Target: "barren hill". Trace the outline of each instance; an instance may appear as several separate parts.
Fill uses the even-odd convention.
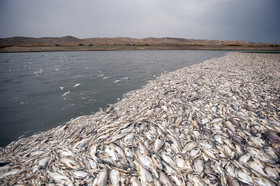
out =
[[[140,39],[125,37],[103,38],[91,38],[81,39],[71,36],[65,36],[63,37],[43,37],[39,38],[27,37],[20,37],[0,38],[0,52],[23,52],[46,51],[71,51],[106,50],[175,50],[221,50],[266,50],[271,51],[280,50],[280,44],[251,43],[238,40],[234,41],[209,40],[197,39],[174,38],[168,37],[160,38],[156,38],[152,37]]]
[[[26,37],[20,37],[0,38],[0,46],[10,46],[33,45],[76,45],[80,44],[87,45],[91,44],[94,45],[105,45],[109,46],[120,45],[140,45],[138,44],[146,45],[144,44],[153,45],[218,45],[230,43],[231,44],[235,44],[242,45],[247,44],[247,42],[239,41],[225,41],[225,42],[218,40],[201,40],[195,39],[173,38],[166,37],[164,38],[154,38],[152,37],[148,38],[140,39],[125,37],[103,38],[91,38],[81,39],[71,36],[66,36],[64,37],[44,37],[40,38]]]

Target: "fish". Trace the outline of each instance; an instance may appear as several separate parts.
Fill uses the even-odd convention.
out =
[[[120,185],[120,178],[119,171],[115,169],[114,169],[110,170],[109,176],[110,180],[110,181],[112,184],[114,186]]]
[[[175,184],[170,180],[170,179],[163,171],[159,170],[160,174],[160,179],[161,183],[167,186],[171,186]]]
[[[74,185],[72,181],[66,176],[62,174],[54,172],[48,171],[48,175],[53,179],[55,183],[63,185],[68,185],[72,186]]]
[[[151,173],[140,163],[136,160],[133,161],[136,166],[139,177],[140,177],[141,183],[146,185],[147,184],[151,184],[153,181],[153,177]]]
[[[73,86],[74,88],[80,86],[80,83],[78,83]]]
[[[92,138],[90,136],[89,138],[85,138],[77,142],[73,145],[73,150],[77,150],[82,148],[89,144],[89,143]]]
[[[94,186],[103,186],[107,185],[108,177],[108,171],[106,167],[104,167],[99,173],[95,179],[93,183]]]
[[[269,130],[265,132],[264,135],[267,142],[268,142],[278,155],[279,157],[280,155],[280,139],[279,135],[280,136],[277,132],[270,130]]]
[[[136,176],[132,176],[130,180],[131,185],[134,186],[141,186],[141,182],[138,180]]]
[[[41,159],[35,167],[34,166],[33,173],[39,172],[38,171],[41,169],[47,168],[46,167],[48,164],[51,158],[52,157],[46,157],[42,159]]]
[[[60,161],[68,167],[72,169],[80,169],[81,166],[80,165],[78,162],[72,159],[68,158],[61,158]]]
[[[224,121],[224,126],[234,133],[236,133],[236,129],[232,123],[228,121],[226,121],[225,123]]]
[[[199,122],[198,123],[197,119],[193,119],[192,121],[192,125],[198,130],[200,130],[201,126]]]
[[[70,90],[69,90],[62,95],[63,97],[69,94],[70,94]]]
[[[154,144],[154,151],[155,153],[159,151],[163,146],[164,145],[164,141],[161,136],[158,136]]]
[[[196,160],[195,158],[193,165],[194,165],[194,169],[197,174],[201,174],[204,169],[204,163],[202,159],[198,158]]]
[[[190,151],[196,147],[197,147],[197,142],[193,141],[192,141],[188,143],[187,143],[184,148],[183,147],[182,153],[186,153],[186,152]]]
[[[8,176],[13,176],[22,172],[22,169],[19,167],[17,168],[12,169],[7,172],[4,173],[0,175],[0,179],[2,179]]]
[[[74,171],[73,173],[74,177],[78,179],[82,179],[88,176],[89,174],[87,172],[83,171]]]

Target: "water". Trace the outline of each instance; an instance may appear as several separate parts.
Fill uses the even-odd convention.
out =
[[[201,62],[208,59],[215,57],[223,56],[226,52],[220,51],[170,51],[165,50],[161,51],[105,51],[71,52],[49,52],[27,53],[4,53],[0,54],[0,146],[4,146],[23,135],[28,136],[40,131],[44,131],[65,123],[71,119],[81,115],[87,115],[96,112],[100,108],[104,108],[108,104],[113,103],[124,94],[131,90],[138,89],[147,83],[148,80],[154,79],[162,73],[166,71],[170,71]]]

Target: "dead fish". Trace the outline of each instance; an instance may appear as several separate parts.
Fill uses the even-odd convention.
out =
[[[132,176],[130,180],[130,182],[132,185],[133,186],[141,186],[141,182],[136,178],[138,177]]]
[[[22,169],[20,168],[15,168],[11,170],[0,175],[0,179],[2,179],[8,176],[12,176],[18,174],[22,172]]]
[[[70,90],[69,90],[62,95],[63,97],[69,94],[70,94]]]
[[[87,172],[83,171],[73,171],[73,173],[74,177],[78,179],[82,179],[88,176],[89,174]]]
[[[170,139],[172,143],[171,144],[172,149],[177,153],[181,153],[181,148],[182,150],[181,144],[178,139],[171,135],[166,136],[169,138],[167,139]]]
[[[142,155],[141,153],[137,152],[136,151],[136,155],[138,159],[145,167],[149,168],[152,162],[152,159],[148,156]]]
[[[277,185],[268,179],[264,177],[258,176],[260,177],[254,177],[253,179],[255,184],[256,183],[257,185],[264,186],[275,186]]]
[[[272,167],[268,165],[266,167],[265,165],[265,169],[264,167],[267,177],[275,179],[279,178],[279,172],[280,172],[279,168]]]
[[[215,160],[217,160],[218,159],[215,154],[211,151],[211,148],[207,149],[209,148],[203,148],[203,150],[202,151],[209,157]]]
[[[222,121],[224,119],[222,118],[215,118],[210,122],[213,123],[217,123]]]
[[[73,150],[81,149],[81,148],[86,146],[90,141],[92,138],[90,137],[88,138],[86,138],[81,140],[77,142],[73,145]]]
[[[266,144],[265,143],[261,138],[253,136],[249,136],[249,140],[247,142],[249,145],[254,146],[258,148],[264,148],[262,147]]]
[[[110,147],[112,146],[107,146],[106,144],[104,151],[105,153],[109,155],[112,159],[112,160],[117,161],[119,160],[119,158],[117,154],[113,148]]]
[[[197,142],[193,141],[188,143],[187,143],[184,148],[183,147],[182,153],[185,153],[192,150],[193,149],[197,146]]]
[[[245,153],[247,154],[242,154],[244,155],[240,156],[238,161],[243,164],[247,164],[249,160],[251,157],[252,156],[248,153]]]
[[[280,138],[278,133],[274,131],[270,130],[264,133],[265,138],[269,143],[274,150],[275,150],[279,157],[280,155]]]
[[[157,155],[153,154],[151,157],[153,163],[157,168],[162,170],[163,168],[163,164],[162,166],[161,160]]]
[[[161,156],[163,160],[171,166],[174,167],[176,167],[175,164],[174,160],[165,153],[162,153]]]
[[[138,174],[141,180],[141,183],[147,185],[145,184],[149,184],[153,182],[153,177],[151,173],[140,163],[136,160],[133,161],[136,166]]]
[[[160,179],[161,183],[167,186],[173,186],[174,185],[167,175],[163,172],[164,171],[159,170],[160,175]]]
[[[267,175],[264,171],[264,167],[265,168],[263,163],[259,160],[255,158],[253,158],[251,162],[250,160],[248,163],[249,167],[263,176],[267,177]]]
[[[175,158],[176,166],[181,169],[186,169],[187,167],[187,165],[184,159],[180,157],[177,157]]]
[[[201,131],[200,130],[201,127],[199,122],[195,119],[192,120],[192,124],[197,130]]]
[[[175,121],[175,125],[178,126],[182,123],[183,119],[183,117],[177,117],[177,119]]]
[[[198,148],[194,148],[196,149],[191,150],[189,154],[191,158],[195,159],[196,158],[201,155],[201,150]]]
[[[236,130],[232,123],[228,121],[224,122],[223,122],[225,126],[226,127],[231,131],[235,133],[236,133]]]
[[[47,165],[51,158],[50,157],[46,157],[42,159],[37,163],[39,164],[35,166],[33,170],[33,173],[35,173],[39,171],[40,169],[44,169]]]
[[[249,175],[247,171],[241,169],[237,169],[236,174],[237,172],[237,178],[243,182],[249,184],[251,184],[253,181],[251,177]]]
[[[204,169],[204,161],[202,159],[198,158],[194,160],[194,169],[197,174],[201,174]]]
[[[234,178],[236,177],[236,173],[235,168],[232,164],[228,164],[225,168],[227,172],[228,175]]]
[[[108,175],[108,171],[106,167],[104,167],[102,171],[98,174],[93,183],[94,186],[103,186],[107,185]]]
[[[80,83],[78,83],[73,86],[74,88],[80,86]]]
[[[139,140],[138,141],[138,146],[140,153],[142,153],[144,155],[149,156],[150,154],[150,153],[147,147]]]
[[[201,176],[190,174],[188,174],[188,179],[194,184],[192,185],[198,186],[202,186],[206,185],[204,181],[199,177]]]
[[[89,154],[92,159],[96,162],[100,161],[99,160],[96,155],[98,147],[98,144],[94,144],[90,146],[89,149]]]
[[[109,144],[114,142],[125,137],[127,134],[128,133],[122,133],[115,135],[111,136],[106,140],[106,144]]]
[[[120,157],[126,158],[126,156],[124,150],[119,146],[113,143],[111,143],[110,146],[112,148],[120,155],[122,156]]]
[[[74,153],[71,151],[67,149],[62,150],[58,151],[59,152],[61,157],[69,157],[74,156]]]
[[[133,148],[125,147],[124,151],[126,156],[132,158],[133,158],[134,154],[134,151],[131,149]]]
[[[176,175],[171,175],[171,177],[174,181],[176,185],[178,185],[182,186],[186,185],[183,177],[179,174],[174,174]]]
[[[55,183],[64,185],[68,185],[73,186],[73,183],[72,182],[67,176],[54,172],[47,171],[49,175],[55,182]]]
[[[125,144],[130,145],[134,139],[134,133],[132,133],[128,134],[126,137],[125,136],[123,140]]]
[[[160,127],[156,127],[157,132],[160,136],[164,137],[166,135],[166,131],[163,131]],[[160,125],[159,124],[159,126],[160,126]]]
[[[211,138],[212,137],[212,133],[211,130],[207,129],[208,128],[203,128],[202,131],[207,137]]]
[[[79,163],[76,161],[72,159],[66,158],[61,158],[60,161],[68,167],[72,169],[79,169],[80,167]]]
[[[109,177],[112,184],[114,186],[120,185],[120,174],[118,170],[114,169],[113,168],[110,172]]]
[[[237,127],[239,127],[239,125],[238,121],[237,121],[233,118],[229,118],[228,120]]]
[[[155,153],[159,151],[162,147],[164,145],[164,141],[161,136],[158,136],[154,144],[154,151]]]
[[[233,178],[227,177],[227,184],[230,186],[240,186],[240,185],[237,179]]]

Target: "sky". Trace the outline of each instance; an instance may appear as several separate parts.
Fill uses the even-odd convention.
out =
[[[16,36],[37,37],[58,37],[71,35],[80,38],[103,37],[130,37],[135,38],[158,37],[171,37],[193,39],[226,40],[240,40],[252,42],[280,43],[280,0],[0,0],[0,37],[3,38]]]

